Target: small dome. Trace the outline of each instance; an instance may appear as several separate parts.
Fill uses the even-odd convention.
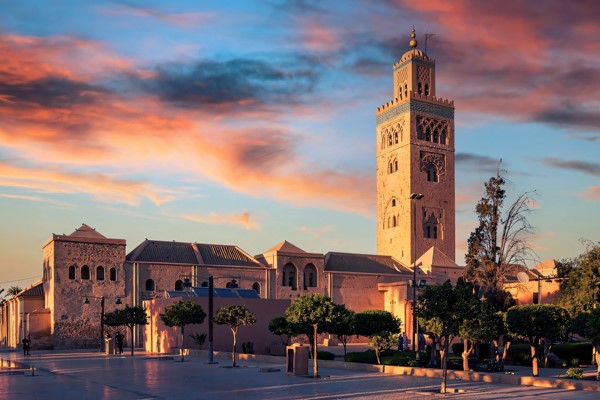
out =
[[[422,50],[418,49],[411,49],[402,55],[400,62],[403,62],[409,59],[414,58],[418,58],[429,61],[430,59]]]

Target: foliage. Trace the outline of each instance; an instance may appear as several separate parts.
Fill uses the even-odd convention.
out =
[[[184,331],[186,325],[197,324],[202,324],[206,316],[206,314],[200,305],[195,303],[191,299],[185,302],[182,300],[166,307],[164,312],[159,315],[164,324],[169,327],[179,327],[181,330],[181,361],[184,362],[184,350],[183,352],[185,334]]]
[[[5,297],[11,297],[15,296],[20,293],[23,289],[21,287],[17,286],[13,286],[9,287],[6,293]]]
[[[207,334],[205,333],[200,334],[196,333],[195,334],[189,335],[198,347],[200,349],[201,349],[207,338]]]
[[[318,362],[317,351],[318,353],[317,336],[320,325],[333,322],[335,316],[334,312],[335,306],[333,302],[327,297],[317,294],[303,295],[297,298],[290,307],[287,308],[286,315],[288,322],[302,326],[311,325],[313,329],[313,375],[316,379],[318,375]]]
[[[334,360],[335,358],[335,354],[327,351],[318,351],[317,355],[319,360]]]
[[[572,316],[576,316],[583,312],[588,312],[595,308],[600,302],[600,244],[590,242],[587,247],[587,251],[574,259],[561,261],[557,267],[559,276],[563,278],[560,288],[558,299],[560,305],[567,309]]]
[[[214,318],[214,323],[221,325],[229,325],[231,329],[233,336],[232,365],[236,368],[236,353],[237,335],[239,327],[243,325],[251,325],[257,322],[253,313],[244,306],[234,305],[229,306],[225,306],[220,308]]]
[[[582,379],[583,377],[583,370],[577,367],[570,367],[566,372],[566,378],[571,379]]]
[[[285,346],[289,344],[290,340],[290,336],[294,333],[293,328],[290,324],[285,317],[277,317],[270,320],[268,326],[269,331],[275,335],[279,336],[281,343]],[[282,336],[287,335],[286,341]]]
[[[348,310],[344,304],[335,304],[333,313],[334,315],[332,322],[327,322],[323,324],[322,329],[323,331],[336,336],[344,348],[344,356],[346,353],[348,340],[355,332],[355,320],[356,314],[353,310]]]
[[[355,333],[359,335],[370,337],[370,343],[374,348],[378,363],[380,364],[380,354],[391,347],[395,343],[397,343],[398,339],[396,334],[400,332],[401,321],[388,311],[378,310],[370,310],[358,313],[355,315]]]
[[[538,370],[537,347],[541,338],[556,339],[562,338],[567,335],[570,319],[567,311],[563,308],[558,306],[545,304],[541,305],[528,304],[511,307],[506,314],[506,321],[508,330],[512,335],[529,339],[532,358],[532,362],[533,376],[538,376]]]
[[[597,380],[600,380],[600,308],[597,307],[587,314],[586,318],[586,323],[584,331],[586,337],[591,340],[594,347],[596,351],[595,354],[597,367]]]
[[[473,295],[472,288],[468,286],[461,280],[458,281],[456,287],[453,288],[449,280],[442,284],[428,286],[424,289],[421,300],[417,305],[419,315],[426,319],[436,319],[437,328],[443,341],[441,343],[442,358],[441,362],[443,371],[442,376],[441,393],[446,393],[447,363],[448,348],[451,336],[458,334],[459,328],[468,315],[472,315]]]
[[[473,283],[482,288],[484,294],[503,290],[503,285],[506,276],[510,274],[516,265],[525,265],[528,260],[532,259],[533,251],[530,246],[527,239],[532,232],[532,228],[527,219],[533,200],[529,192],[520,194],[503,214],[502,209],[507,195],[503,187],[506,182],[498,170],[496,176],[492,177],[484,184],[485,188],[484,196],[477,204],[475,210],[479,220],[479,225],[470,235],[468,242],[468,250],[465,256],[466,265],[464,276],[467,281]]]
[[[568,343],[554,344],[552,347],[552,351],[557,357],[572,364],[575,359],[580,360],[581,364],[589,365],[592,361],[592,355],[593,347],[592,343],[586,342],[581,342],[577,343]]]
[[[416,364],[416,353],[411,351],[397,351],[387,350],[382,352],[380,356],[382,365],[413,366]],[[344,359],[347,362],[351,362],[371,364],[378,364],[377,357],[374,350],[369,350],[362,352],[352,352],[347,354]],[[429,361],[429,355],[424,352],[419,352],[420,360],[427,362]]]
[[[478,342],[483,341],[490,341],[499,337],[503,330],[504,321],[502,315],[497,312],[493,304],[487,301],[481,301],[474,296],[466,301],[468,301],[465,318],[459,329],[459,336],[463,339],[464,345],[462,354],[463,360],[463,370],[469,370],[468,359],[473,353]]]
[[[133,330],[136,325],[145,325],[148,323],[146,309],[141,306],[137,306],[131,307],[126,305],[124,309],[118,309],[114,311],[106,313],[104,316],[104,325],[116,327],[124,326],[129,327],[131,339],[131,356],[134,356],[134,349]]]
[[[527,343],[520,343],[518,344],[512,344],[509,348],[507,352],[510,359],[513,365],[522,366],[527,366],[531,365],[532,358],[531,353],[530,345]],[[539,348],[537,352],[539,352],[543,349]]]

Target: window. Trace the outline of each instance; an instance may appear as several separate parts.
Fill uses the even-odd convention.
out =
[[[117,274],[116,267],[115,269],[114,267],[110,269],[110,280],[112,281],[116,281],[117,279]]]
[[[96,270],[96,280],[99,281],[103,281],[104,279],[104,267],[100,266],[98,266]]]
[[[427,180],[427,181],[432,182],[439,182],[439,179],[437,169],[435,165],[431,163],[426,166]]]
[[[408,97],[407,85],[405,82],[404,87],[404,93],[405,97]]]
[[[148,279],[146,282],[145,287],[147,291],[155,291],[155,283],[152,279]]]
[[[84,265],[81,269],[81,279],[84,280],[89,280],[90,278],[90,270],[88,266],[86,265]]]
[[[394,162],[394,170],[395,172],[398,171],[398,162],[396,159]]]
[[[297,290],[297,270],[296,268],[293,264],[289,263],[284,266],[283,273],[283,286],[286,286],[291,287],[292,290]]]
[[[388,136],[388,144],[390,147],[393,143],[392,140],[392,136],[390,133]]]
[[[183,282],[181,280],[177,280],[175,283],[175,290],[178,291],[182,291],[183,289]]]
[[[429,85],[427,84],[425,84],[425,95],[429,96],[430,92],[429,91]]]
[[[395,207],[396,205],[396,200],[394,199],[393,198],[391,203],[392,207]]]
[[[418,82],[418,94],[421,95],[422,93],[422,86],[421,82]]]
[[[75,266],[71,265],[73,266],[70,266],[68,272],[68,276],[70,280],[74,280],[75,278]]]
[[[304,288],[305,290],[310,287],[317,287],[317,272],[316,267],[312,264],[307,264],[304,270]]]
[[[393,227],[396,227],[397,225],[397,221],[396,216],[393,216],[393,220],[392,218],[393,223]]]
[[[399,140],[399,137],[398,132],[395,132],[394,135],[395,144],[398,144]]]
[[[254,284],[253,282],[252,289],[257,292],[256,293],[260,296],[260,283],[256,282]]]
[[[201,287],[208,287],[209,285],[208,281],[204,281],[201,283]]]
[[[438,237],[438,229],[439,223],[437,218],[432,214],[431,214],[429,218],[425,220],[424,230],[424,234],[425,238],[433,239],[437,239]]]

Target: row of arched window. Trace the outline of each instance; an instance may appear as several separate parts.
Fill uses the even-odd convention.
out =
[[[390,174],[398,171],[398,160],[396,159],[392,159],[388,164],[388,173]]]
[[[418,139],[433,143],[444,145],[447,145],[449,125],[447,121],[425,116],[417,116],[416,120],[417,126],[417,135]]]
[[[89,266],[85,265],[80,268],[80,280],[91,280],[91,271]],[[105,281],[105,268],[102,266],[97,266],[96,269],[96,275],[95,277],[96,281]],[[68,276],[70,280],[75,280],[78,269],[75,265],[70,265],[68,272]],[[115,267],[109,269],[109,278],[112,282],[117,280],[117,271]]]
[[[439,219],[432,212],[428,217],[424,210],[424,218],[423,233],[425,238],[434,239],[438,239],[439,236],[441,236],[441,225],[440,221],[442,216],[440,212]]]
[[[396,124],[396,125],[385,128],[382,133],[381,140],[381,148],[383,149],[392,145],[397,144],[402,140],[402,127],[400,124]]]
[[[282,273],[282,286],[289,287],[293,290],[297,290],[298,286],[298,269],[293,263],[289,263],[284,266]],[[305,290],[310,287],[318,287],[318,278],[317,271],[316,267],[312,264],[308,264],[304,267],[303,282],[304,291]]]

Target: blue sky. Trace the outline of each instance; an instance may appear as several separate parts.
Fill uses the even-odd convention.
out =
[[[596,1],[581,1],[575,7],[564,1],[531,2],[513,1],[228,1],[88,1],[25,1],[0,3],[0,256],[0,287],[25,286],[42,274],[41,245],[53,233],[70,233],[84,222],[107,236],[126,239],[129,251],[145,238],[235,244],[255,255],[285,239],[310,252],[337,251],[375,253],[375,109],[392,97],[392,66],[408,48],[410,31],[415,24],[421,49],[425,32],[436,33],[428,42],[427,54],[437,61],[437,95],[456,101],[457,261],[462,262],[468,236],[475,226],[474,206],[501,159],[508,180],[509,200],[524,191],[536,191],[536,207],[530,218],[536,230],[530,241],[541,259],[573,257],[584,251],[580,239],[598,240],[600,188],[600,114],[600,26],[595,19],[600,9]]]

